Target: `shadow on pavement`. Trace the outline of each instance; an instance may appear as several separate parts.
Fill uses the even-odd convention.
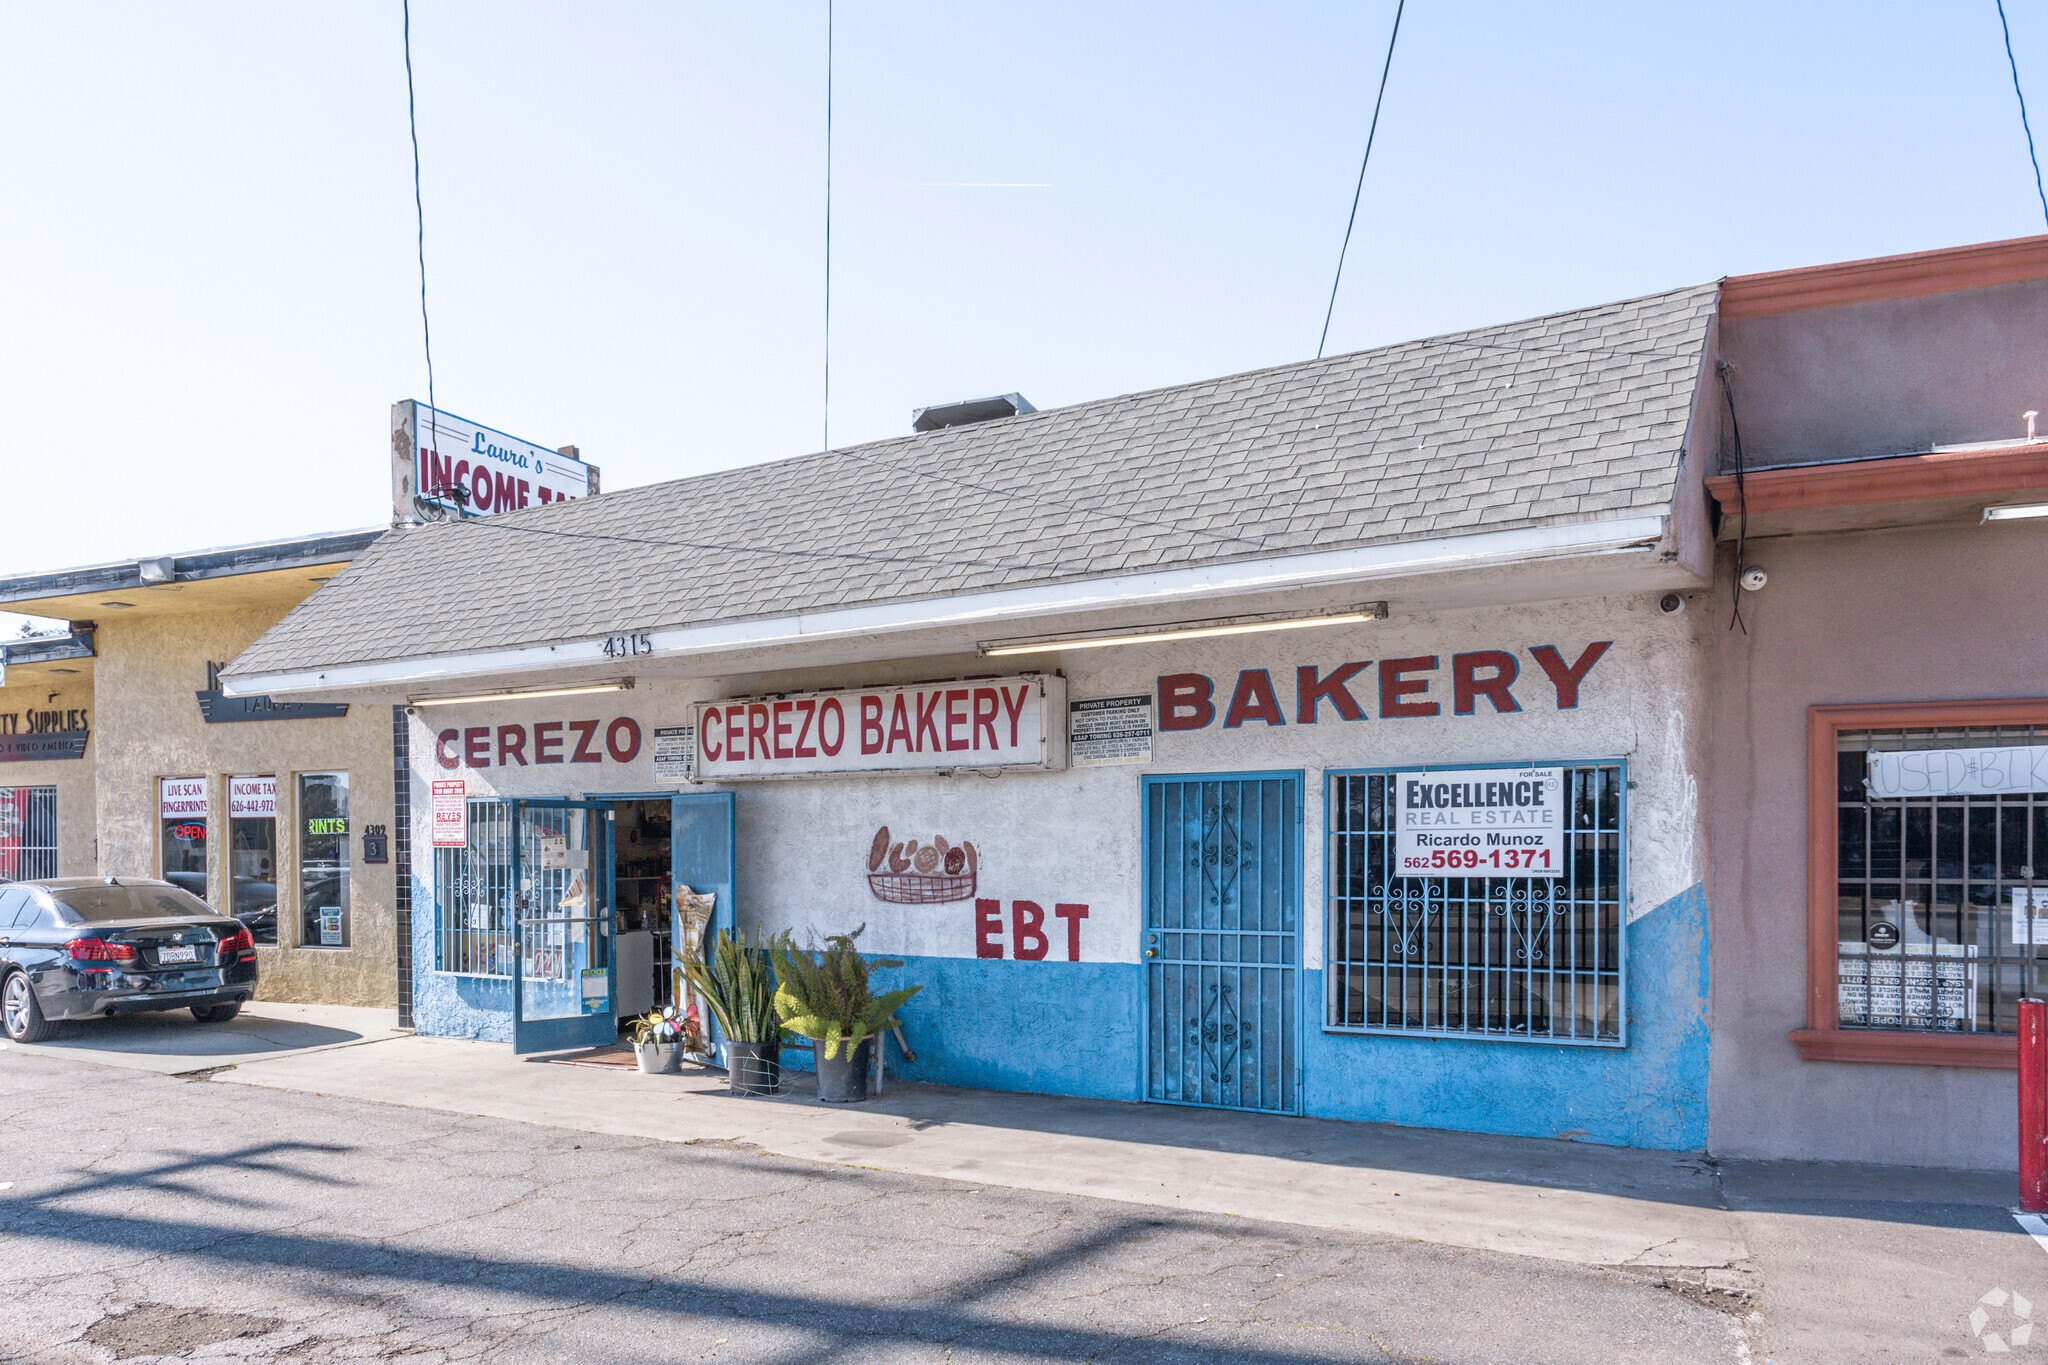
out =
[[[207,1057],[238,1056],[319,1048],[357,1041],[365,1035],[356,1031],[303,1021],[244,1014],[224,1024],[199,1024],[186,1009],[60,1023],[58,1036],[34,1045],[14,1044],[26,1051],[49,1049],[135,1055]]]
[[[509,1258],[408,1249],[352,1238],[240,1229],[209,1222],[78,1212],[53,1206],[71,1196],[123,1189],[183,1189],[178,1177],[201,1170],[253,1169],[326,1183],[344,1183],[295,1169],[281,1159],[292,1153],[349,1151],[292,1141],[161,1164],[146,1171],[92,1178],[31,1200],[0,1201],[0,1229],[10,1236],[199,1258],[233,1269],[272,1267],[473,1289],[580,1306],[611,1302],[695,1315],[719,1313],[799,1331],[807,1338],[780,1357],[791,1362],[822,1362],[847,1349],[872,1349],[878,1338],[959,1347],[965,1345],[1041,1359],[1086,1360],[1141,1344],[1139,1339],[1080,1327],[1018,1323],[975,1311],[976,1302],[989,1295],[1014,1292],[1172,1224],[1171,1217],[1132,1215],[1030,1262],[1027,1266],[923,1299],[862,1303],[789,1289],[737,1289],[685,1277],[648,1276]],[[1309,1365],[1328,1356],[1231,1346],[1227,1358],[1247,1365]],[[1160,1342],[1163,1360],[1216,1354],[1216,1347]],[[702,1152],[708,1161],[728,1160],[720,1153]]]

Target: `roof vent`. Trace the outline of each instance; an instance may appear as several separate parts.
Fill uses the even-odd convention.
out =
[[[913,430],[919,432],[926,432],[978,423],[1037,411],[1020,393],[1010,393],[993,397],[963,401],[917,409],[913,414]]]

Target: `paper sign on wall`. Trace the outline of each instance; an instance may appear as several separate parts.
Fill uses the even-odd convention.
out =
[[[463,781],[433,781],[431,799],[432,845],[436,848],[461,848],[467,846],[467,784]]]
[[[1546,877],[1562,876],[1565,866],[1563,769],[1559,767],[1460,769],[1396,774],[1396,874],[1411,876],[1477,874]]]
[[[1069,763],[1075,768],[1152,762],[1153,753],[1152,695],[1140,695],[1079,700],[1069,703]]]
[[[2048,745],[1989,748],[1871,752],[1868,756],[1868,791],[1874,799],[2048,792]]]
[[[654,729],[653,756],[654,778],[660,782],[684,782],[690,780],[695,758],[695,726],[681,726]]]

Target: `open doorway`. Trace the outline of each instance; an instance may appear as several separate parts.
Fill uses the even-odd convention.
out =
[[[616,914],[617,1016],[622,1025],[634,1016],[671,1004],[672,825],[670,799],[664,798],[620,800],[614,803],[614,866]]]

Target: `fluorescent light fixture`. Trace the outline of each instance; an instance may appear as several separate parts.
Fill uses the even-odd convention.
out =
[[[2048,517],[2048,503],[2036,503],[1987,507],[1983,509],[1982,520],[1986,522],[2006,520]]]
[[[603,693],[632,689],[635,683],[630,677],[600,683],[535,690],[509,690],[454,696],[422,697],[412,699],[410,704],[418,707],[478,703],[491,701],[535,699]]]
[[[1366,622],[1385,619],[1387,612],[1386,602],[1371,602],[1314,615],[1271,614],[1218,618],[1117,633],[1080,633],[983,642],[978,648],[982,657],[999,657],[1176,640],[1195,639]]]

